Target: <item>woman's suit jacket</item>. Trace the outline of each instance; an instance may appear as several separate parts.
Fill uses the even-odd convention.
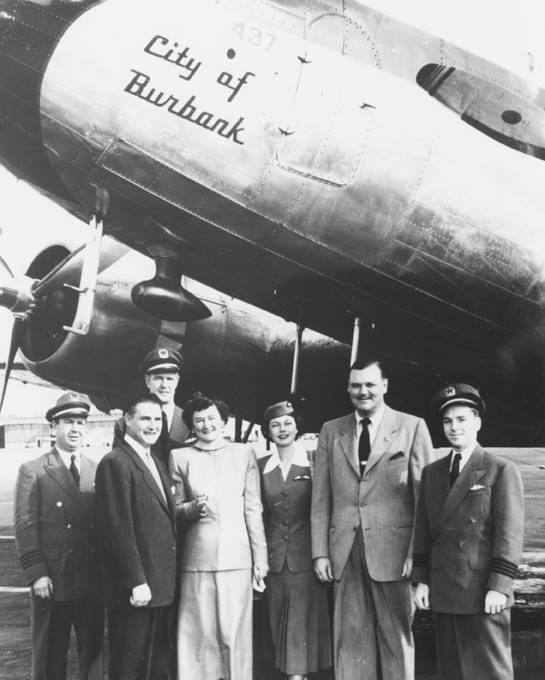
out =
[[[310,466],[291,465],[285,482],[279,467],[265,473],[263,471],[272,456],[265,456],[258,460],[261,478],[265,528],[267,540],[270,572],[280,573],[286,563],[290,572],[312,571],[310,524],[310,509],[312,484]]]
[[[216,571],[251,568],[253,562],[267,563],[267,551],[262,516],[259,475],[255,455],[249,446],[243,444],[227,443],[225,447],[215,451],[203,451],[193,446],[172,450],[170,457],[170,474],[174,483],[176,508],[185,531],[185,537],[181,560],[181,571]],[[207,495],[208,514],[201,518],[195,499],[201,494]]]

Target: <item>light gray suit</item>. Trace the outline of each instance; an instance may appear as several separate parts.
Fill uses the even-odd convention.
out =
[[[315,458],[311,517],[313,558],[327,557],[331,559],[335,582],[334,647],[336,680],[375,680],[377,676],[377,655],[380,659],[383,680],[411,680],[414,676],[414,652],[411,631],[413,609],[409,582],[402,575],[404,561],[412,555],[414,517],[422,468],[434,459],[432,444],[426,424],[422,419],[386,407],[374,441],[364,474],[360,477],[357,463],[356,440],[356,419],[354,413],[324,424],[320,435]]]

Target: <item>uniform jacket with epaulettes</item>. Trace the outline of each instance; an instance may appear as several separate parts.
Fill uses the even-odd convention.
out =
[[[81,455],[80,479],[78,486],[55,447],[38,458],[22,464],[19,470],[15,492],[15,533],[17,553],[28,585],[47,575],[53,580],[53,601],[67,601],[100,594],[100,585],[95,524],[95,483],[96,464],[85,456]]]
[[[450,454],[426,467],[423,472],[416,518],[415,530],[413,582],[429,584],[431,608],[436,612],[450,614],[482,614],[487,590],[495,590],[508,595],[507,607],[513,604],[512,586],[522,550],[524,526],[524,510],[523,487],[519,471],[513,462],[486,451],[478,444],[449,491]]]

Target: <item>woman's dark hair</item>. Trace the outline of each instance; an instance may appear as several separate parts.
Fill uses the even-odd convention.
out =
[[[290,416],[294,419],[296,426],[296,440],[303,432],[302,419],[295,410],[289,414],[285,414]],[[261,427],[261,431],[263,435],[267,441],[272,441],[270,435],[269,431],[269,427],[270,421],[278,417],[280,418],[285,416],[275,416],[262,421]]]
[[[192,396],[186,403],[183,410],[182,418],[187,427],[191,430],[193,425],[193,417],[195,412],[202,411],[214,406],[216,407],[224,423],[227,423],[229,415],[229,410],[227,404],[223,401],[219,399],[207,397],[200,392],[196,392]]]

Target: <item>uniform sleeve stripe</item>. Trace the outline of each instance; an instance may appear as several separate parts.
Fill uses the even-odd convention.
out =
[[[424,553],[415,553],[413,556],[413,566],[416,567],[424,567],[424,568],[429,566],[429,555]]]
[[[517,565],[510,562],[509,561],[499,557],[495,557],[492,561],[491,568],[492,571],[509,577],[514,579],[516,575],[517,569]]]
[[[21,566],[26,569],[37,564],[41,564],[44,560],[40,552],[36,552],[25,555],[20,557]]]

